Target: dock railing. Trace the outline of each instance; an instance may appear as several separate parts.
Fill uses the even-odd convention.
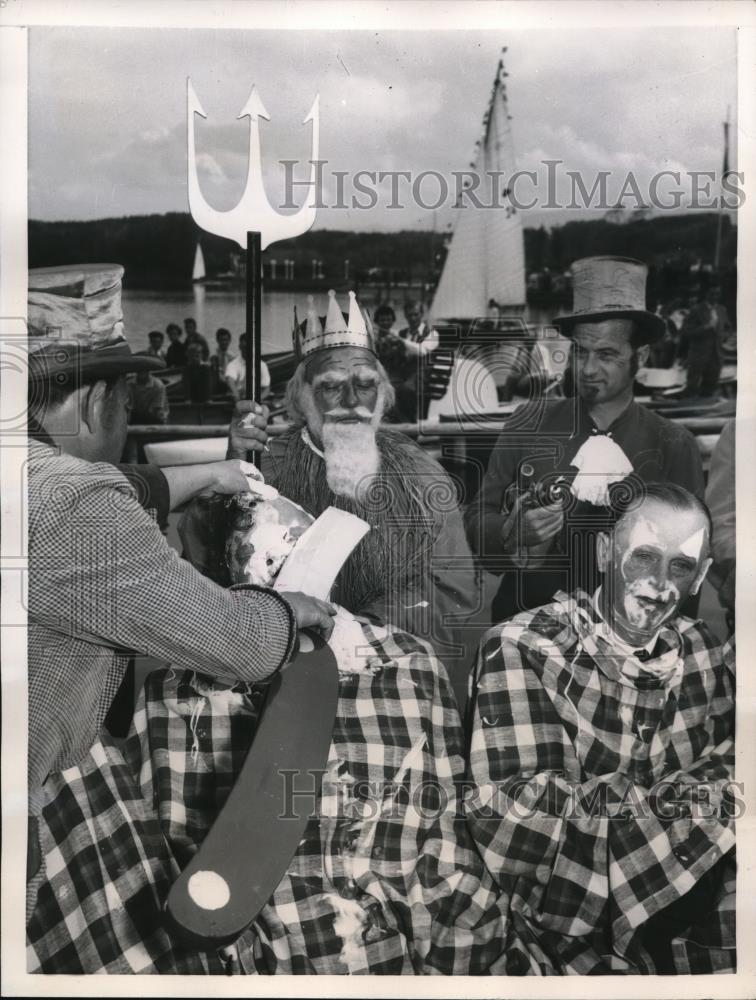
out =
[[[454,420],[386,425],[416,441],[423,447],[460,463],[466,462],[468,441],[473,445],[477,442],[482,446],[491,445],[500,431],[503,420],[481,418],[474,421],[459,422]],[[124,461],[138,462],[145,444],[162,441],[226,437],[229,431],[229,423],[217,424],[188,424],[130,425]],[[685,427],[695,435],[706,469],[713,448],[723,427],[731,416],[714,416],[671,418],[675,422]],[[286,435],[292,428],[289,423],[270,423],[267,431],[271,437]]]

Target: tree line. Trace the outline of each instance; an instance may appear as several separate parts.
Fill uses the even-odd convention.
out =
[[[236,244],[199,230],[188,212],[69,222],[29,221],[29,267],[114,261],[124,265],[128,288],[178,288],[190,284],[196,245],[201,242],[208,276],[231,271],[243,256]],[[664,284],[683,282],[692,265],[712,263],[718,223],[716,213],[694,212],[615,222],[604,219],[573,221],[549,228],[527,228],[523,231],[527,272],[565,272],[572,260],[595,254],[625,255],[646,261]],[[275,283],[285,286],[283,261],[293,262],[293,281],[298,285],[320,284],[341,287],[362,282],[435,284],[443,265],[448,236],[427,231],[359,232],[316,229],[294,239],[275,244],[264,256],[277,261]],[[721,264],[724,275],[735,271],[737,228],[726,215],[721,222]],[[272,273],[269,265],[266,275],[269,284]]]

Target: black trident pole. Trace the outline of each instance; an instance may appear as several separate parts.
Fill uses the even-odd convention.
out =
[[[257,231],[247,231],[246,281],[246,317],[247,351],[245,374],[245,399],[261,403],[261,308],[262,286],[262,264],[261,233]],[[255,452],[249,451],[246,458],[250,462],[255,462]]]

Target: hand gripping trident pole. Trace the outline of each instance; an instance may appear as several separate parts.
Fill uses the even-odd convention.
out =
[[[263,185],[259,128],[259,118],[270,119],[254,85],[238,118],[250,118],[248,172],[244,193],[235,208],[221,212],[208,205],[201,192],[197,173],[195,141],[195,113],[207,118],[189,78],[187,84],[188,170],[188,195],[191,214],[198,226],[206,231],[235,241],[246,252],[246,329],[248,336],[245,391],[246,398],[260,403],[262,252],[272,243],[299,235],[310,229],[315,219],[317,204],[316,175],[319,146],[319,99],[317,95],[303,123],[312,122],[311,169],[306,203],[292,215],[282,215],[270,205]]]

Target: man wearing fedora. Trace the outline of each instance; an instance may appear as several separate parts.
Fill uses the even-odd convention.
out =
[[[501,621],[522,610],[546,604],[557,590],[569,590],[579,586],[591,593],[596,589],[595,535],[605,529],[612,506],[619,507],[632,484],[659,482],[682,486],[700,498],[704,490],[702,463],[694,437],[685,429],[639,405],[633,398],[634,375],[646,362],[650,346],[664,335],[664,320],[645,308],[646,265],[628,258],[594,257],[576,261],[572,267],[574,311],[554,321],[572,341],[572,367],[577,395],[571,398],[534,400],[519,408],[506,423],[495,445],[478,496],[466,512],[466,527],[471,546],[485,566],[503,577],[492,607],[494,621]]]
[[[29,744],[29,885],[27,911],[29,970],[54,972],[207,971],[205,960],[171,943],[163,929],[159,904],[175,874],[155,813],[142,796],[139,780],[101,724],[124,675],[130,649],[229,680],[263,681],[292,656],[298,627],[311,626],[329,633],[336,608],[301,594],[283,594],[248,586],[226,591],[201,575],[171,549],[130,483],[117,466],[127,433],[127,374],[164,367],[159,358],[133,354],[124,337],[120,302],[122,269],[119,265],[86,265],[29,272],[28,330],[29,334],[28,594]],[[230,494],[251,488],[239,460],[224,464],[222,475],[211,475],[206,485]],[[74,894],[60,884],[63,871],[77,871]]]

